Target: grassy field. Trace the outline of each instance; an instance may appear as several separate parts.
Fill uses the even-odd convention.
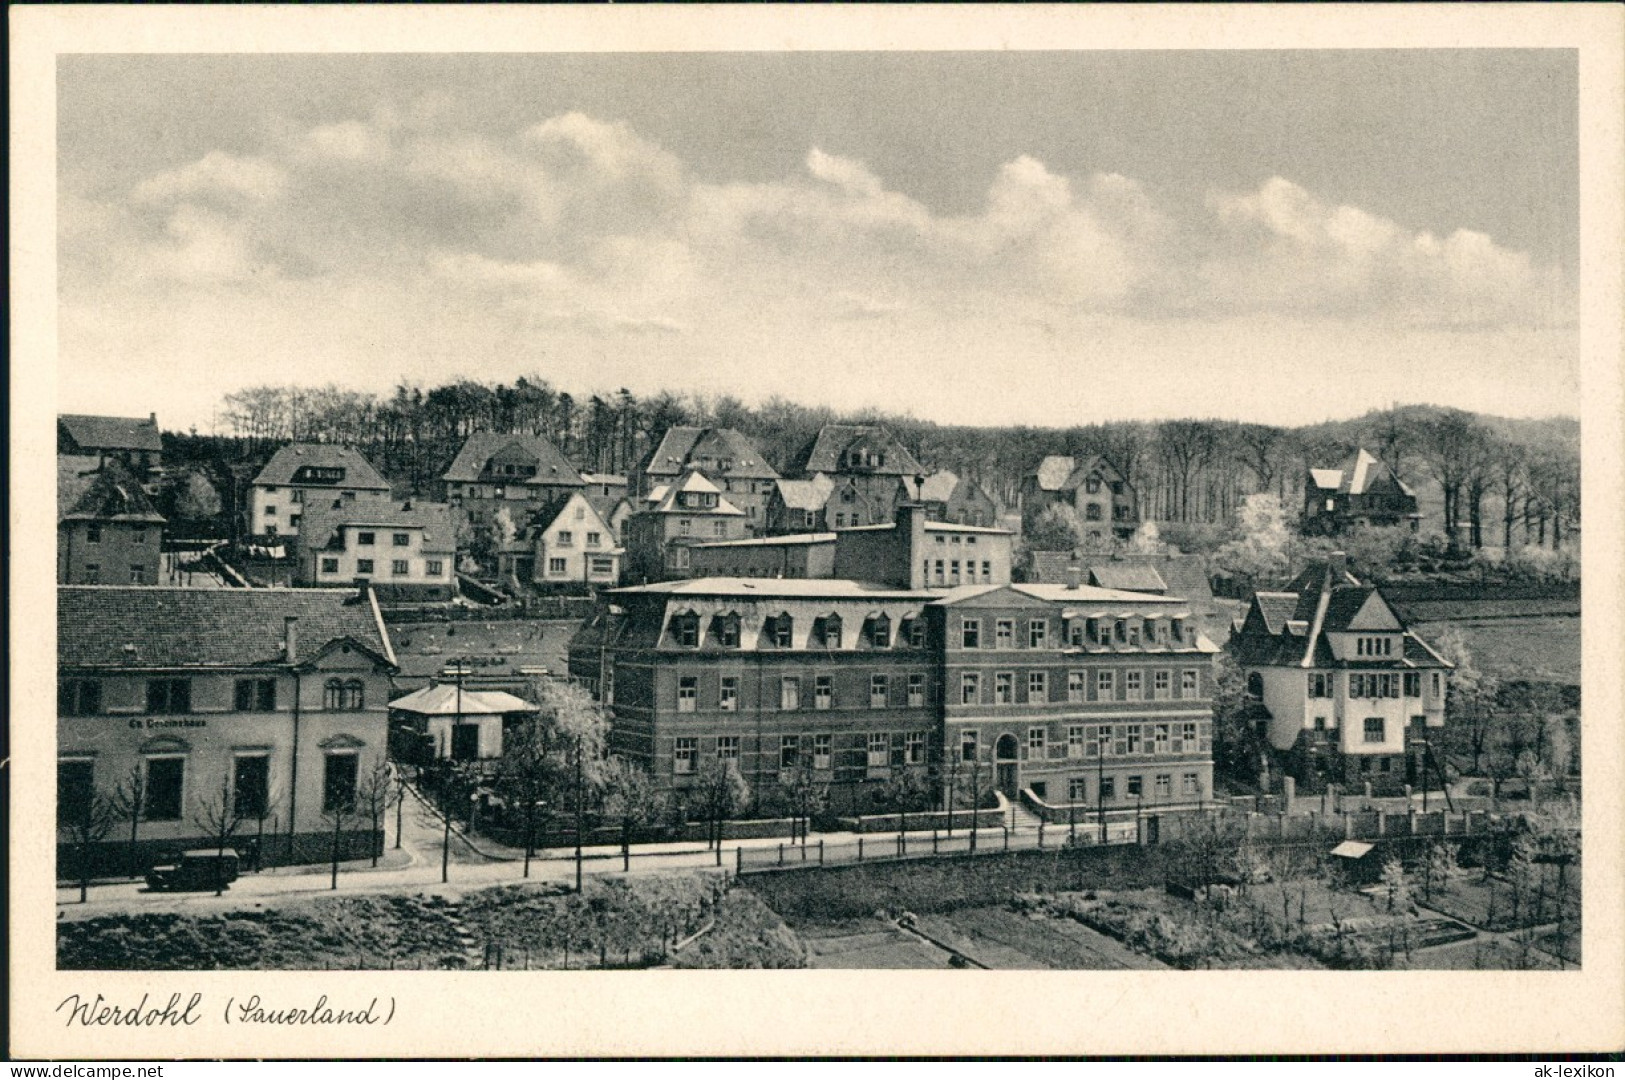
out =
[[[1432,639],[1447,626],[1453,626],[1462,631],[1479,669],[1507,679],[1514,678],[1579,686],[1581,671],[1581,620],[1576,616],[1510,618],[1476,621],[1430,621],[1417,624],[1416,629],[1425,639]]]

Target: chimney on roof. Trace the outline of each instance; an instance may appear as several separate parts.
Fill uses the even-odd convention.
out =
[[[1333,551],[1328,556],[1329,575],[1333,586],[1343,584],[1347,573],[1347,554],[1342,551]]]
[[[283,644],[284,662],[294,664],[298,662],[298,616],[285,616],[284,621],[284,640]]]
[[[1070,563],[1066,569],[1066,586],[1068,590],[1078,590],[1081,584],[1082,568],[1076,563]]]
[[[149,422],[155,426],[156,426],[156,413],[152,411],[149,415]]]

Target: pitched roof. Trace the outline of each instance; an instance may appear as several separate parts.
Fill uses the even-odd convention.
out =
[[[60,586],[57,591],[58,663],[62,667],[198,668],[282,664],[286,617],[298,618],[299,659],[308,659],[330,643],[348,639],[394,663],[392,648],[374,598],[362,599],[354,591],[326,589],[207,589],[106,586]]]
[[[822,427],[802,460],[800,471],[804,474],[819,473],[840,473],[846,471],[844,458],[847,450],[858,440],[868,437],[884,443],[887,450],[887,463],[870,470],[876,473],[912,476],[923,473],[924,469],[909,451],[885,428],[873,425],[828,424]]]
[[[58,423],[79,447],[86,450],[116,450],[161,451],[162,443],[155,416],[140,418],[70,414],[59,414]]]
[[[1138,603],[1185,606],[1183,598],[1086,585],[1080,585],[1075,589],[1064,584],[1028,583],[1009,586],[1015,590],[1046,601],[1088,603],[1104,602],[1123,603]]]
[[[827,474],[819,473],[809,479],[801,480],[792,480],[780,479],[776,483],[780,498],[787,508],[814,512],[824,508],[836,484]]]
[[[623,487],[627,485],[628,481],[626,476],[620,474],[589,472],[584,471],[579,474],[586,483],[596,485],[619,486]]]
[[[921,501],[946,503],[951,500],[960,483],[958,475],[949,470],[941,470],[928,476],[918,485],[917,498]]]
[[[744,516],[744,512],[723,497],[717,486],[697,470],[688,470],[680,481],[662,487],[663,494],[649,512],[660,513],[688,514],[699,513],[732,516]],[[679,495],[697,492],[717,495],[716,507],[698,511],[679,505]]]
[[[164,524],[166,520],[157,513],[139,482],[126,470],[114,463],[93,472],[82,472],[79,466],[58,458],[57,513],[59,522],[74,520],[89,521]]]
[[[445,482],[475,482],[482,479],[485,468],[492,457],[511,446],[516,447],[527,456],[535,460],[537,471],[533,477],[515,478],[510,482],[559,486],[581,486],[585,483],[581,475],[549,440],[537,435],[519,433],[475,432],[469,436],[442,477]]]
[[[1405,495],[1415,495],[1414,491],[1400,480],[1393,470],[1364,448],[1359,448],[1339,469],[1311,468],[1310,477],[1317,489],[1358,496],[1367,493],[1374,485],[1383,480],[1389,481]]]
[[[454,553],[456,548],[455,531],[449,505],[418,500],[392,501],[378,500],[350,501],[322,498],[307,500],[301,518],[297,544],[308,550],[324,549],[335,539],[340,528],[348,526],[372,526],[382,530],[397,529],[424,529],[422,550],[432,553]]]
[[[746,479],[776,479],[780,474],[769,464],[749,437],[733,428],[704,428],[689,426],[668,428],[657,447],[645,458],[643,472],[649,476],[674,476],[687,468],[703,462],[703,467]],[[710,462],[727,462],[726,467],[714,466]]]
[[[615,596],[657,595],[712,596],[765,599],[840,599],[844,598],[932,600],[938,595],[924,590],[915,591],[843,579],[770,579],[727,577],[710,577],[666,582],[649,585],[609,590],[608,595]]]
[[[453,716],[494,715],[537,711],[539,707],[504,691],[460,689],[455,683],[441,683],[420,689],[389,702],[390,709],[425,715]]]
[[[1111,562],[1089,564],[1089,576],[1092,584],[1106,588],[1140,592],[1162,593],[1168,591],[1168,586],[1155,567],[1147,564]]]
[[[729,548],[753,548],[805,546],[836,543],[837,534],[833,532],[816,532],[709,542],[693,545],[694,549]]]
[[[1270,634],[1278,634],[1282,632],[1288,620],[1292,619],[1297,608],[1299,597],[1297,593],[1257,592],[1253,598]]]
[[[345,469],[342,482],[326,486],[342,487],[347,489],[388,490],[390,485],[357,450],[337,444],[290,444],[279,449],[252,482],[256,485],[289,485],[295,483],[294,477],[300,469],[308,467]]]
[[[1072,456],[1051,455],[1043,458],[1034,471],[1039,489],[1046,491],[1059,491],[1073,473],[1076,463]]]

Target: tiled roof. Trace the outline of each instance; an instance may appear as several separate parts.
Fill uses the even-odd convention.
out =
[[[1053,455],[1044,457],[1035,470],[1035,476],[1040,490],[1049,491],[1059,491],[1073,472],[1076,464],[1075,459],[1070,456]]]
[[[154,587],[62,586],[57,591],[58,663],[63,668],[113,667],[158,668],[198,668],[282,663],[286,617],[297,617],[298,657],[307,660],[329,643],[348,638],[393,662],[393,654],[375,603],[347,589],[199,589]]]
[[[844,456],[849,447],[860,439],[869,436],[884,444],[886,451],[886,464],[871,470],[876,473],[912,476],[923,473],[924,469],[909,451],[887,429],[871,425],[828,424],[822,427],[802,461],[800,471],[804,474],[823,473],[840,473],[846,471]]]
[[[710,542],[692,545],[696,548],[737,548],[791,546],[802,546],[832,543],[836,542],[837,536],[834,532],[791,534],[775,536]]]
[[[1130,591],[1160,593],[1168,591],[1168,586],[1155,567],[1145,564],[1110,562],[1101,562],[1089,564],[1089,575],[1092,583],[1100,587]]]
[[[397,528],[424,530],[422,549],[429,553],[454,553],[456,544],[450,508],[447,504],[410,500],[399,502],[379,500],[352,502],[319,498],[305,501],[297,543],[306,549],[317,550],[327,548],[342,526],[372,526],[382,531]]]
[[[731,476],[749,479],[776,479],[779,475],[749,438],[735,429],[679,426],[668,429],[657,446],[646,458],[643,470],[647,476],[675,476],[698,461],[727,461],[728,468],[719,470]]]
[[[886,586],[841,579],[763,579],[728,577],[712,577],[666,582],[650,585],[610,590],[608,596],[668,594],[690,596],[721,596],[737,598],[780,599],[810,598],[817,599],[863,598],[868,599],[934,599],[936,595],[930,592],[898,589]]]
[[[1281,634],[1288,620],[1292,619],[1298,606],[1299,598],[1298,593],[1284,593],[1260,592],[1255,594],[1254,599],[1270,633]]]
[[[918,487],[917,498],[921,501],[946,503],[951,500],[960,483],[960,479],[953,471],[941,470],[926,477]]]
[[[680,425],[668,428],[663,434],[660,442],[643,461],[642,470],[646,475],[661,476],[675,476],[681,472],[693,447],[705,429],[693,426]]]
[[[585,483],[581,475],[552,443],[543,437],[529,434],[505,434],[493,432],[476,432],[468,437],[442,478],[445,482],[475,482],[482,479],[485,467],[492,457],[510,446],[516,446],[536,463],[536,474],[530,477],[514,478],[508,482],[523,484],[561,486],[580,486]]]
[[[94,472],[81,472],[79,465],[58,458],[57,513],[59,522],[71,520],[163,524],[166,520],[157,513],[139,482],[115,462]]]
[[[362,490],[389,490],[389,484],[360,453],[348,447],[334,444],[291,444],[278,450],[252,482],[257,485],[290,485],[295,475],[303,467],[340,468],[345,470],[343,481],[328,486]]]
[[[58,423],[80,448],[88,451],[107,450],[162,451],[161,438],[155,417],[139,418],[69,414],[59,414]]]
[[[1323,628],[1328,631],[1338,631],[1346,629],[1351,621],[1364,605],[1375,589],[1363,586],[1345,586],[1334,586],[1324,619]]]
[[[834,488],[834,481],[825,474],[819,473],[810,479],[802,480],[777,480],[777,486],[780,497],[786,508],[814,512],[824,508]]]

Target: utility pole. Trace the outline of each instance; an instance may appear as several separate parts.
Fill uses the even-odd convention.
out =
[[[583,858],[582,841],[583,817],[583,773],[581,736],[578,732],[575,741],[575,886],[578,895],[582,890],[582,862]]]
[[[1100,727],[1096,745],[1097,769],[1097,805],[1101,844],[1105,845],[1108,841],[1104,799],[1104,761],[1106,742],[1109,737],[1109,729]]]

